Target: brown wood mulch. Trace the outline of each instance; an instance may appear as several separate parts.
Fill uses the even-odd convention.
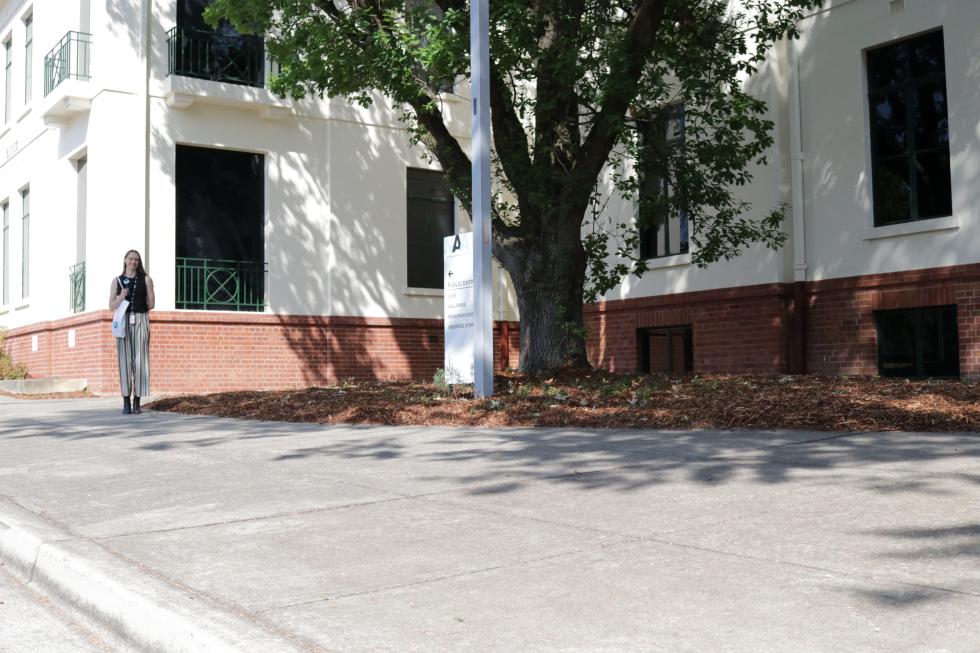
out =
[[[293,422],[407,425],[506,426],[548,426],[683,429],[798,429],[828,431],[980,431],[980,383],[974,381],[885,379],[874,377],[702,375],[669,377],[660,375],[617,375],[595,372],[534,379],[516,374],[497,375],[493,399],[473,400],[471,390],[440,389],[429,383],[387,382],[347,382],[331,387],[312,387],[300,390],[260,392],[248,391],[164,398],[151,404],[152,409],[194,414]]]

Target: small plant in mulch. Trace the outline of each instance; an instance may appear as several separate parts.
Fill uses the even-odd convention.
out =
[[[6,331],[0,328],[0,380],[16,380],[28,378],[27,370],[22,365],[15,363],[5,351],[4,344],[6,336]]]
[[[831,377],[783,375],[712,375],[612,374],[600,371],[563,372],[549,376],[529,376],[509,371],[496,376],[493,398],[475,400],[472,386],[448,385],[437,377],[431,382],[383,382],[347,380],[335,386],[268,392],[239,392],[166,398],[152,404],[155,409],[189,413],[270,420],[330,423],[485,426],[544,426],[688,429],[796,429],[838,431],[980,431],[980,384],[972,381],[883,379],[876,377]]]

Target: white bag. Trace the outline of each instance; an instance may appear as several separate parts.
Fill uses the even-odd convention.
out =
[[[126,312],[130,302],[125,299],[121,300],[114,313],[111,328],[113,336],[117,338],[125,338],[126,334]],[[117,285],[119,282],[117,278]]]

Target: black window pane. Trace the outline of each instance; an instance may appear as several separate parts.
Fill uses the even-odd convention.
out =
[[[176,256],[182,257],[264,262],[265,178],[263,154],[178,145],[176,151]]]
[[[947,149],[921,154],[916,157],[917,203],[918,217],[922,219],[952,215],[950,171],[950,161]]]
[[[639,367],[643,372],[681,373],[693,371],[693,331],[689,324],[680,326],[639,329],[637,333],[638,341]]]
[[[915,376],[916,366],[916,331],[912,314],[904,311],[887,311],[879,313],[878,318],[879,372],[882,376]]]
[[[908,160],[904,157],[878,162],[873,172],[873,176],[875,211],[875,224],[880,225],[911,220],[911,207],[910,203],[911,193],[908,165]]]
[[[640,144],[638,163],[639,183],[637,222],[640,234],[640,258],[651,258],[675,255],[688,252],[688,217],[679,207],[681,198],[676,180],[676,160],[683,156],[685,124],[684,104],[677,103],[664,107],[654,116],[639,122]]]
[[[871,97],[871,109],[870,116],[873,142],[877,156],[884,157],[907,153],[909,145],[908,120],[906,103],[903,93],[889,93]]]
[[[895,45],[882,47],[868,52],[867,57],[869,88],[873,89],[891,86],[907,80],[908,60],[908,45],[905,41]]]
[[[959,376],[959,357],[956,306],[935,307],[883,311],[875,312],[877,328],[879,363],[879,373],[883,376],[917,377],[926,376]]]
[[[927,376],[959,376],[959,366],[958,338],[955,307],[949,306],[928,310],[924,310],[921,317],[922,375]]]
[[[942,32],[938,31],[868,51],[869,111],[872,152],[872,174],[875,226],[951,215],[948,108],[946,91]]]
[[[943,39],[942,32],[933,32],[933,33],[920,37],[909,42],[910,47],[909,56],[910,70],[912,77],[916,78],[930,75],[943,74],[945,69],[944,60]]]
[[[407,177],[407,253],[408,257],[407,286],[418,288],[443,288],[443,239],[454,233],[453,208],[453,198],[442,172],[409,169]]]
[[[916,103],[914,120],[915,138],[915,148],[920,150],[942,145],[948,146],[948,117],[946,99],[946,89],[944,81],[920,85],[916,92]]]

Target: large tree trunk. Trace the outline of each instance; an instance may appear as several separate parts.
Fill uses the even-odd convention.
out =
[[[543,242],[534,240],[520,240],[495,249],[497,257],[510,274],[514,285],[520,314],[520,369],[524,372],[540,372],[562,368],[581,368],[589,366],[586,354],[583,315],[583,291],[586,268],[586,257],[576,230],[568,230],[566,234],[555,233]]]

